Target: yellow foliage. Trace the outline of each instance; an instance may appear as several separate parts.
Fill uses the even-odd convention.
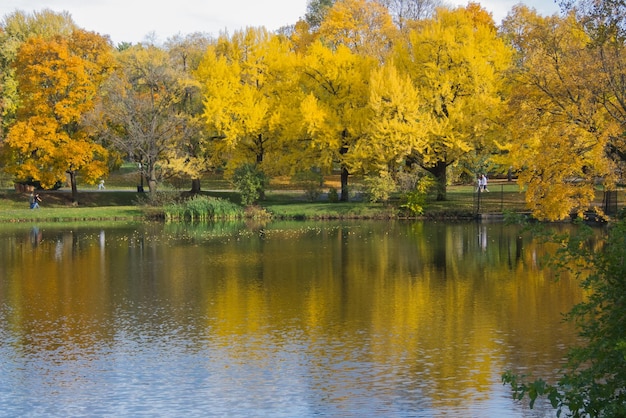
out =
[[[373,59],[355,54],[343,45],[331,49],[319,41],[310,46],[302,61],[300,69],[301,79],[301,88],[308,94],[299,107],[302,113],[301,120],[310,139],[310,151],[317,152],[319,165],[329,169],[333,163],[338,163],[345,167],[351,166],[356,167],[359,163],[357,153],[352,152],[365,137],[370,119],[371,111],[368,105],[369,89],[369,75],[375,63]]]
[[[208,50],[196,73],[196,77],[200,80],[205,98],[204,118],[208,129],[220,141],[215,147],[231,167],[244,162],[263,162],[270,170],[282,153],[281,141],[283,125],[280,121],[287,102],[284,97],[292,90],[293,71],[291,45],[285,37],[273,35],[263,29],[249,28],[244,31],[239,31],[229,38],[224,36]]]
[[[373,71],[370,79],[369,104],[371,115],[368,138],[359,149],[360,153],[359,159],[381,170],[399,165],[414,149],[419,149],[425,146],[426,133],[430,128],[430,114],[424,111],[418,90],[407,75],[400,75],[393,63],[388,63]]]
[[[378,2],[369,0],[339,0],[329,9],[324,20],[320,26],[318,34],[319,38],[335,47],[342,45],[347,46],[352,52],[371,57],[376,57],[382,61],[388,53],[393,42],[397,36],[397,30],[387,9]]]
[[[424,168],[437,170],[441,188],[445,190],[445,174],[440,171],[442,167],[470,158],[478,151],[483,152],[493,148],[499,127],[495,121],[504,108],[503,92],[505,91],[504,72],[510,68],[513,50],[499,38],[493,28],[493,23],[485,12],[473,3],[466,8],[450,9],[440,8],[433,18],[417,22],[416,27],[396,48],[394,58],[400,72],[409,75],[418,89],[422,109],[429,114],[426,137],[421,145],[413,149],[414,156]]]
[[[112,65],[111,50],[107,40],[95,34],[75,30],[70,37],[55,37],[48,39],[33,37],[22,45],[15,62],[16,71],[22,105],[17,112],[18,121],[9,129],[4,145],[7,158],[6,169],[20,180],[32,179],[39,180],[43,186],[51,186],[58,181],[63,181],[67,172],[73,173],[81,170],[86,181],[92,181],[106,173],[105,159],[108,151],[87,138],[85,130],[82,125],[82,116],[93,108],[99,82],[105,77]]]
[[[509,103],[510,109],[507,122],[512,140],[502,148],[508,153],[508,162],[515,170],[520,170],[519,181],[526,190],[527,203],[537,218],[552,220],[564,219],[574,212],[579,212],[589,209],[594,198],[596,178],[604,178],[610,183],[613,167],[606,154],[608,139],[617,132],[616,127],[596,95],[601,89],[598,83],[599,61],[595,59],[587,37],[573,16],[543,18],[521,6],[506,24],[511,42],[518,48],[520,65],[515,74]]]

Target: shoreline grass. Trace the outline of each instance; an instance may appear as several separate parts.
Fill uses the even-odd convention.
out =
[[[57,221],[57,222],[80,221],[127,220],[138,220],[147,218],[147,214],[145,210],[135,206],[102,207],[88,208],[90,207],[70,208],[55,208],[25,209],[4,209],[0,203],[0,222],[12,222],[16,223],[25,222]]]
[[[479,214],[528,213],[524,199],[524,194],[514,182],[490,182],[490,193],[481,193],[479,202],[473,185],[455,185],[449,187],[446,201],[428,200],[423,216],[412,216],[402,211],[398,200],[383,204],[364,201],[362,197],[348,202],[330,202],[325,198],[315,201],[307,200],[305,192],[282,187],[268,190],[265,199],[253,208],[241,208],[238,193],[228,189],[204,191],[199,195],[213,200],[211,206],[202,200],[195,201],[180,202],[180,197],[189,197],[188,192],[177,190],[160,192],[155,205],[147,204],[155,197],[123,187],[119,189],[109,183],[106,191],[88,190],[79,190],[77,206],[71,199],[71,194],[68,190],[40,191],[43,201],[39,209],[28,209],[28,194],[10,190],[0,190],[0,223],[36,222],[147,221],[153,220],[182,222],[186,220],[205,220],[218,219],[222,216],[249,218],[294,219],[426,219],[474,219]],[[602,193],[598,192],[597,204],[602,204]],[[214,206],[217,199],[227,201]],[[205,208],[208,212],[206,217],[201,213]],[[620,208],[625,204],[621,199]]]
[[[266,217],[280,219],[389,219],[415,218],[402,213],[397,200],[387,204],[366,202],[361,199],[348,202],[308,201],[303,191],[281,189],[268,191],[265,199],[254,208],[237,213],[233,207],[240,204],[239,194],[230,190],[205,191],[200,195],[219,201],[223,200],[229,203],[224,209],[210,207],[200,200],[196,201],[197,208],[193,207],[193,199],[184,204],[172,201],[188,193],[179,191],[161,192],[165,202],[154,206],[147,204],[149,197],[148,193],[138,193],[132,190],[99,191],[78,191],[78,206],[72,202],[70,192],[66,190],[40,192],[43,200],[39,209],[28,209],[28,195],[11,190],[0,191],[0,222],[30,222],[53,221],[61,222],[80,221],[129,220],[158,220],[183,221],[187,219],[204,219],[201,210],[208,208],[206,219],[223,216],[254,217]],[[472,217],[474,213],[472,186],[451,188],[448,194],[449,199],[444,202],[430,202],[423,218],[465,218]],[[521,207],[517,204],[523,201],[523,195],[516,192],[515,205],[507,201],[507,207]]]

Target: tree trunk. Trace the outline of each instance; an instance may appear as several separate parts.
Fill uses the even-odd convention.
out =
[[[347,202],[349,199],[348,183],[349,173],[348,169],[346,167],[342,167],[341,170],[341,194],[340,201]]]
[[[260,165],[261,165],[264,159],[264,153],[263,138],[262,134],[259,134],[257,138],[257,146],[258,144],[256,155],[256,165],[258,169]],[[264,199],[265,201],[265,185],[262,186],[259,192],[259,200],[263,201]]]
[[[71,190],[71,195],[72,203],[78,203],[78,198],[77,193],[78,195],[76,180],[76,172],[72,170],[71,170],[67,172],[69,174]]]
[[[191,182],[191,189],[190,193],[195,194],[197,194],[201,192],[201,186],[200,179],[198,178],[193,178]]]
[[[433,167],[424,168],[436,178],[437,187],[436,194],[437,192],[436,201],[446,201],[447,175],[447,163],[444,161],[438,161]]]
[[[155,193],[157,190],[156,169],[154,165],[155,164],[150,164],[148,168],[147,175],[147,181],[150,194],[151,193]]]

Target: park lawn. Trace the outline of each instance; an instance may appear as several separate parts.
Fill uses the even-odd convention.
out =
[[[128,220],[139,219],[145,218],[146,214],[140,207],[134,206],[116,206],[114,207],[43,207],[39,209],[6,209],[3,207],[0,211],[0,222],[30,222],[53,221],[61,222],[76,221]]]
[[[146,211],[142,207],[137,205],[138,193],[118,191],[112,192],[83,192],[78,194],[79,205],[72,205],[70,191],[45,191],[39,192],[42,199],[39,209],[28,209],[28,194],[8,190],[0,193],[0,222],[29,222],[52,221],[80,221],[103,220],[123,220],[138,219],[146,217]]]
[[[0,222],[33,221],[41,221],[47,219],[54,221],[156,218],[162,212],[160,208],[144,204],[148,198],[148,193],[137,193],[135,189],[111,190],[117,186],[108,182],[106,191],[99,191],[91,189],[78,191],[78,205],[73,204],[70,192],[66,189],[39,192],[42,197],[41,208],[37,210],[28,210],[28,194],[8,190],[0,193]],[[388,204],[372,203],[362,199],[349,202],[308,201],[304,192],[300,190],[290,190],[285,187],[266,191],[266,198],[257,205],[275,218],[288,219],[389,219],[407,215],[400,207],[401,202],[396,198]],[[476,212],[476,196],[473,186],[449,186],[446,201],[440,202],[429,200],[425,207],[425,217],[472,217]],[[497,212],[503,210],[520,211],[524,209],[523,195],[513,183],[501,186],[493,185],[491,193],[484,193],[480,203],[483,210]],[[240,203],[239,194],[231,190],[212,190],[203,192],[203,194]],[[181,191],[168,191],[162,193],[177,197],[181,195]]]
[[[47,191],[40,192],[43,199],[40,210],[28,210],[28,194],[17,192],[13,190],[0,190],[0,222],[56,221],[123,220],[140,220],[160,218],[164,215],[161,207],[148,205],[149,193],[139,193],[134,189],[125,185],[118,189],[116,184],[109,182],[105,191],[98,191],[94,188],[79,190],[78,197],[78,205],[73,204],[69,190]],[[407,217],[407,213],[401,207],[401,201],[396,197],[387,204],[368,202],[362,195],[358,201],[342,202],[330,202],[324,197],[317,201],[308,201],[305,191],[290,189],[286,185],[266,191],[266,197],[256,206],[272,217],[280,219],[386,219]],[[523,191],[514,183],[503,180],[496,180],[489,183],[489,192],[482,193],[478,196],[473,185],[453,185],[448,187],[446,201],[436,201],[431,197],[425,204],[423,217],[427,219],[439,219],[472,218],[478,213],[527,212]],[[210,184],[216,188],[208,189],[204,183],[202,194],[229,200],[240,205],[240,195],[217,181]],[[180,190],[170,190],[159,193],[166,196],[165,201],[177,198],[187,192]],[[602,191],[599,189],[596,204],[602,205]],[[624,193],[620,193],[620,207],[624,207],[623,197]],[[249,214],[259,214],[259,211],[248,211]]]

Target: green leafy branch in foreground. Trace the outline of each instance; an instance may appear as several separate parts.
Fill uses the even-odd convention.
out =
[[[595,243],[589,228],[581,225],[580,232],[566,240],[564,236],[557,236],[552,240],[561,243],[561,248],[554,257],[554,265],[569,272],[579,279],[582,287],[590,294],[584,301],[574,306],[565,318],[575,324],[584,343],[580,346],[571,348],[567,355],[567,362],[561,376],[554,385],[539,379],[529,383],[525,381],[526,376],[518,376],[508,370],[502,377],[503,383],[511,385],[514,399],[520,400],[528,396],[531,409],[538,397],[547,397],[559,417],[564,413],[572,417],[626,417],[626,222],[622,221],[611,227],[605,242]]]

